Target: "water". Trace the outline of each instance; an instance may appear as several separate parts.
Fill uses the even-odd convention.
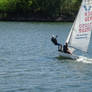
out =
[[[52,44],[50,40],[51,35],[54,34],[58,35],[58,41],[62,43],[65,41],[70,29],[72,25],[72,23],[48,23],[22,22],[0,22],[0,92],[92,92],[92,58],[92,40],[89,47],[89,52],[86,57],[81,57],[80,59],[76,61],[70,60],[66,60],[58,59],[57,47]]]

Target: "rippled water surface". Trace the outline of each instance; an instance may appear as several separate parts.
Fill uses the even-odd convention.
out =
[[[92,92],[92,44],[92,40],[90,43],[89,48],[89,52],[85,58],[81,56],[81,59],[76,61],[70,60],[66,60],[57,58],[58,56],[57,47],[52,44],[50,40],[51,35],[54,34],[58,35],[58,41],[62,43],[65,41],[68,35],[70,29],[72,25],[72,23],[46,23],[24,22],[0,22],[0,92]]]

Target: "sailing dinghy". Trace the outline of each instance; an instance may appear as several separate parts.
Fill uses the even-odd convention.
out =
[[[72,51],[72,54],[64,53],[63,51],[60,51],[59,54],[61,57],[69,59],[76,59],[80,57],[78,56],[73,54],[75,52],[73,51],[79,50],[83,52],[87,52],[88,50],[88,48],[90,40],[92,28],[92,0],[82,0],[82,2],[77,16],[73,24],[69,34],[67,38],[66,43],[68,43],[69,50]],[[57,42],[55,38],[53,42],[53,38],[52,41],[56,46],[55,42],[56,44]]]
[[[71,47],[73,49],[72,53],[76,50],[80,50],[84,52],[87,52],[88,50],[88,48],[90,40],[92,28],[92,0],[82,0],[82,2],[77,16],[74,22],[69,34],[67,38],[66,43],[68,43],[70,49]],[[67,54],[63,52],[62,53],[61,51],[60,56],[73,59],[77,59],[78,57],[79,56]]]

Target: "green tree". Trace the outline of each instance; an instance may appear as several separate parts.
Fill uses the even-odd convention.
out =
[[[74,17],[76,15],[79,8],[80,4],[82,0],[0,0],[0,17],[32,17],[47,18],[55,18],[61,15]]]
[[[65,0],[61,8],[62,14],[69,16],[75,16],[76,15],[80,5],[81,1],[82,0]]]

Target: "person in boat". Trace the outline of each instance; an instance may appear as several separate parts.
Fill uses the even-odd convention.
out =
[[[58,51],[63,52],[62,48],[62,44],[61,43],[58,47]]]
[[[58,51],[61,51],[59,52],[63,51],[62,48],[62,44],[61,44],[57,42],[57,36],[58,38],[57,34],[55,38],[54,34],[51,38],[51,42],[52,41],[54,45],[58,46]]]
[[[69,49],[68,47],[68,43],[65,43],[64,47],[63,45],[63,49],[64,53],[72,54]]]
[[[55,38],[54,34],[51,38],[51,42],[52,41],[54,45],[58,45],[57,38],[57,34]]]

